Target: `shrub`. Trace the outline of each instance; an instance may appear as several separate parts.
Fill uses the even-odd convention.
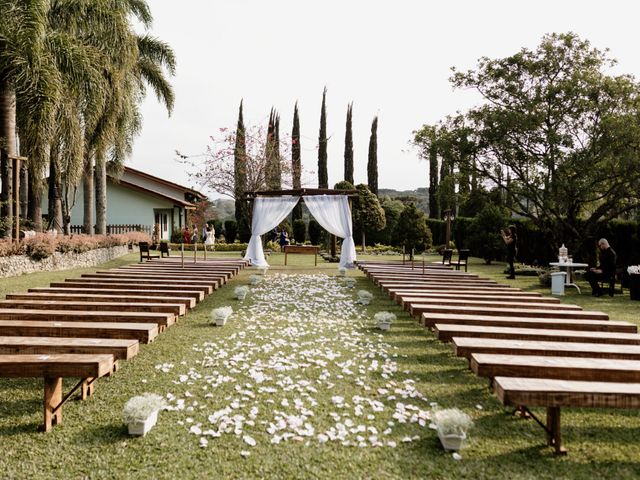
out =
[[[501,257],[505,250],[504,243],[501,238],[500,231],[505,227],[506,219],[503,211],[498,207],[491,204],[487,204],[478,215],[470,229],[471,236],[469,240],[469,246],[473,255],[484,259],[487,265],[494,260]]]
[[[306,225],[303,219],[295,219],[293,225],[293,237],[296,243],[303,244],[306,238]]]
[[[324,235],[324,230],[317,221],[313,220],[309,220],[308,230],[309,238],[312,245],[319,245],[322,243]]]
[[[234,243],[236,239],[238,230],[237,229],[237,222],[234,220],[228,220],[224,222],[225,230],[225,236],[227,243]]]
[[[404,245],[407,252],[410,253],[414,250],[420,252],[429,249],[432,245],[432,234],[426,222],[426,218],[424,213],[416,208],[415,204],[411,203],[405,207],[400,216],[397,225],[395,233],[395,242],[399,245]]]
[[[34,260],[41,260],[50,256],[56,251],[56,245],[55,238],[47,234],[39,234],[24,241],[25,247],[25,253]]]

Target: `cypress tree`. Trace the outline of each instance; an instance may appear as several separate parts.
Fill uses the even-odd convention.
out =
[[[438,194],[438,160],[437,149],[435,148],[434,141],[432,141],[429,151],[429,185],[428,190],[429,214],[430,218],[440,218],[441,216]]]
[[[376,195],[378,194],[378,176],[377,153],[377,135],[378,117],[376,116],[373,120],[371,128],[371,134],[369,144],[368,163],[367,167],[368,181],[369,190]]]
[[[294,109],[293,123],[291,139],[292,145],[292,185],[293,189],[301,189],[301,156],[300,133],[300,129],[298,107],[296,102]],[[293,210],[292,215],[293,220],[302,219],[302,207],[300,201]]]
[[[273,153],[272,163],[273,165],[273,184],[272,188],[279,191],[282,187],[282,176],[281,165],[280,144],[279,132],[280,122],[280,116],[274,111],[274,130]]]
[[[243,101],[241,100],[239,108],[239,112],[236,133],[236,138],[234,150],[234,186],[235,208],[235,217],[240,235],[241,242],[247,240],[251,233],[250,229],[249,214],[246,202],[243,198],[246,194],[247,182],[246,140],[245,129],[243,119]]]
[[[277,168],[275,164],[276,162],[275,133],[275,121],[276,115],[273,107],[270,112],[270,113],[267,131],[267,137],[265,147],[265,182],[267,190],[275,189],[279,189],[277,185]]]
[[[352,110],[353,104],[351,103],[347,109],[345,140],[344,165],[344,180],[352,184],[354,183],[353,147],[352,130]]]
[[[327,189],[328,187],[327,154],[327,143],[326,120],[326,94],[327,90],[325,86],[323,92],[320,123],[319,138],[318,161],[318,188],[322,188]]]

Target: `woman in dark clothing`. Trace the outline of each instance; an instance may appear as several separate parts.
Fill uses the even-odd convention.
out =
[[[515,279],[515,272],[514,263],[517,251],[517,237],[516,228],[514,225],[510,225],[506,230],[501,231],[502,238],[506,245],[507,249],[507,261],[509,265],[509,276],[505,277],[508,279]]]

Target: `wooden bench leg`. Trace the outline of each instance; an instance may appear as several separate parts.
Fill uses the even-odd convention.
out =
[[[556,455],[566,455],[566,451],[561,443],[561,424],[560,407],[547,407],[547,434],[548,444],[554,448]]]
[[[81,394],[80,396],[81,400],[86,400],[88,396],[93,395],[94,391],[95,381],[96,379],[92,377],[88,378],[85,378],[82,383],[81,388]]]
[[[42,431],[47,432],[51,430],[53,425],[62,423],[62,411],[61,407],[62,397],[62,377],[45,377],[44,382],[44,423],[41,427]]]

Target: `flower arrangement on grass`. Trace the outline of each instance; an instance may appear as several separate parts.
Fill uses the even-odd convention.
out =
[[[351,288],[355,287],[356,281],[356,279],[354,278],[346,278],[345,280],[345,284],[347,288]]]
[[[130,398],[125,405],[123,411],[123,422],[128,425],[129,434],[134,435],[140,435],[144,436],[156,423],[159,410],[163,408],[165,403],[163,398],[155,394],[146,393],[142,395]]]
[[[379,329],[384,331],[389,330],[390,326],[396,319],[396,315],[390,312],[382,311],[375,314],[374,317],[377,323],[377,326]]]
[[[260,283],[262,279],[261,276],[257,275],[253,274],[255,275],[251,275],[249,280],[251,285],[256,285]]]
[[[445,450],[458,450],[463,447],[467,432],[473,425],[473,421],[469,415],[456,408],[440,410],[435,412],[433,419],[438,435]]]
[[[266,275],[267,272],[269,268],[269,266],[262,266],[258,267],[258,272],[262,275]]]
[[[358,298],[358,303],[362,304],[363,305],[368,305],[373,298],[373,294],[368,291],[364,290],[360,290],[357,292]]]
[[[630,266],[627,268],[627,272],[631,275],[636,274],[640,274],[640,265],[633,265],[635,266]]]
[[[239,300],[244,300],[249,290],[247,286],[239,286],[235,288],[234,293],[235,297]]]
[[[212,310],[211,315],[213,325],[214,324],[217,326],[224,326],[229,316],[233,313],[233,309],[229,305],[224,307],[220,307]]]
[[[338,276],[341,277],[345,277],[346,273],[346,268],[344,267],[339,267],[338,270]]]

